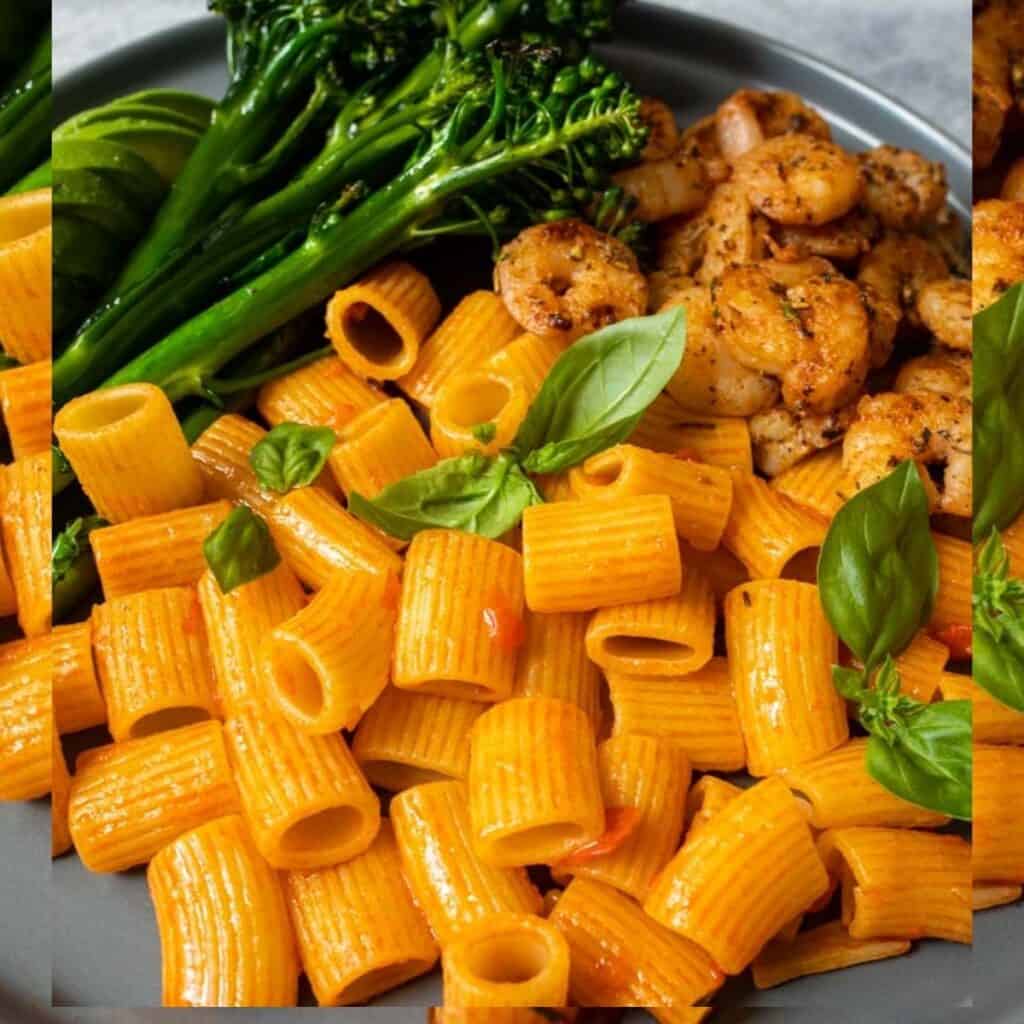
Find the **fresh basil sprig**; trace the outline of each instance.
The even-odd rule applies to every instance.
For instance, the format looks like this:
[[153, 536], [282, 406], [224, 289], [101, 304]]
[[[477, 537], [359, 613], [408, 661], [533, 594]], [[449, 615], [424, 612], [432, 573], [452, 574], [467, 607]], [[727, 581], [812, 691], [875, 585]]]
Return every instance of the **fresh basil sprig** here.
[[995, 528], [977, 555], [974, 582], [973, 674], [975, 682], [1003, 704], [1024, 713], [1024, 581], [1010, 577], [1008, 556], [998, 532]]
[[998, 301], [973, 317], [974, 428], [973, 433], [974, 540], [979, 543], [987, 539], [993, 529], [1005, 529], [1024, 509], [1024, 284], [1015, 284]]
[[574, 343], [554, 364], [521, 425], [512, 447], [530, 473], [554, 473], [570, 468], [594, 454], [625, 440], [633, 431], [644, 412], [665, 387], [683, 358], [686, 336], [684, 307], [675, 307], [661, 314], [624, 320], [604, 328]]
[[55, 587], [63, 582], [81, 557], [89, 552], [89, 536], [93, 530], [110, 525], [107, 521], [97, 515], [77, 518], [71, 522], [54, 538], [51, 555], [51, 585]]
[[[556, 362], [527, 413], [511, 448], [492, 459], [476, 453], [445, 460], [388, 487], [371, 500], [353, 492], [348, 506], [355, 515], [394, 536], [407, 540], [423, 529], [447, 526], [496, 538], [515, 526], [526, 508], [543, 500], [524, 471], [544, 473], [564, 470], [629, 436], [647, 407], [659, 395], [681, 362], [685, 346], [685, 315], [681, 307], [658, 315], [626, 319], [574, 343]], [[493, 440], [495, 425], [487, 422], [473, 429], [474, 438], [484, 445]]]
[[535, 487], [516, 462], [504, 453], [493, 460], [477, 452], [447, 459], [430, 468], [392, 484], [371, 501], [356, 493], [350, 495], [349, 508], [357, 516], [398, 538], [409, 539], [421, 530], [431, 528], [451, 528], [479, 534], [491, 538], [499, 537], [517, 524], [525, 508], [543, 502]]
[[204, 557], [221, 590], [225, 594], [274, 570], [281, 560], [265, 521], [245, 506], [236, 506], [226, 518], [206, 539], [203, 546]]
[[914, 462], [907, 461], [878, 483], [856, 494], [836, 513], [821, 550], [818, 573], [821, 600], [830, 623], [870, 674], [888, 654], [899, 654], [930, 617], [938, 587], [938, 559], [930, 531], [928, 499]]
[[319, 476], [336, 441], [336, 436], [332, 428], [308, 426], [296, 423], [286, 422], [276, 426], [250, 450], [249, 462], [262, 486], [279, 493], [286, 493], [295, 488], [309, 485]]
[[838, 511], [822, 547], [818, 568], [819, 595], [826, 615], [838, 634], [865, 667], [861, 670], [835, 666], [832, 679], [840, 695], [857, 703], [859, 719], [868, 733], [866, 767], [870, 776], [895, 795], [920, 806], [964, 820], [971, 818], [971, 706], [969, 700], [924, 704], [900, 693], [900, 677], [893, 658], [930, 619], [938, 586], [938, 560], [930, 529], [927, 497], [914, 462], [905, 462], [880, 482], [857, 494]]

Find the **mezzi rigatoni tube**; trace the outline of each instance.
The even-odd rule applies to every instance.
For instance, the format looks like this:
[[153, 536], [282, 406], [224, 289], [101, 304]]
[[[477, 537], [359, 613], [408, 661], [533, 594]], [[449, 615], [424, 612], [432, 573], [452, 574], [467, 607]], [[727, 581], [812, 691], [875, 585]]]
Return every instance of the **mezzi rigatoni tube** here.
[[51, 566], [51, 504], [52, 457], [49, 451], [18, 460], [5, 467], [0, 475], [0, 519], [5, 557], [16, 599], [18, 624], [27, 636], [36, 637], [50, 631], [52, 619]]
[[153, 858], [146, 874], [161, 941], [162, 957], [162, 1001], [164, 1006], [219, 1007], [296, 1006], [299, 970], [292, 930], [279, 876], [260, 856], [239, 816], [220, 817], [174, 840]]

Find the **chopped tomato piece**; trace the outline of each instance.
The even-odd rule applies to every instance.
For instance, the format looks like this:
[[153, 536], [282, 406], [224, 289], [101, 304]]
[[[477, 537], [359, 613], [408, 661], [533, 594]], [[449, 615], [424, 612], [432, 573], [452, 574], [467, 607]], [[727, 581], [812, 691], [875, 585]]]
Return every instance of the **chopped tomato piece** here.
[[513, 651], [521, 646], [525, 638], [525, 626], [523, 620], [511, 607], [503, 595], [496, 592], [490, 596], [482, 613], [488, 636], [502, 651]]
[[702, 463], [705, 461], [697, 450], [691, 447], [684, 446], [674, 453], [674, 457], [681, 460]]
[[612, 807], [606, 809], [604, 833], [595, 840], [583, 844], [562, 860], [556, 867], [562, 869], [580, 866], [598, 857], [612, 853], [617, 849], [632, 835], [639, 823], [640, 818], [639, 811], [633, 807]]
[[397, 612], [399, 605], [401, 594], [401, 583], [396, 573], [388, 572], [384, 590], [381, 597], [381, 603], [384, 608], [393, 612]]
[[951, 658], [955, 660], [965, 660], [970, 658], [972, 653], [972, 625], [951, 625], [943, 629], [933, 632], [933, 637], [949, 649]]

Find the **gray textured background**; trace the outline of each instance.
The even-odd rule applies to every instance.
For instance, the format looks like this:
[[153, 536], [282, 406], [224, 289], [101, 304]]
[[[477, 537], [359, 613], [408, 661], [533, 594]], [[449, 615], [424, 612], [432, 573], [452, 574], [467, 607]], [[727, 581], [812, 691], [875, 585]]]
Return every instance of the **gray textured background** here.
[[[966, 145], [969, 140], [970, 109], [969, 90], [970, 4], [965, 0], [659, 0], [667, 6], [722, 18], [805, 49], [878, 87], [935, 122]], [[58, 75], [130, 41], [204, 13], [205, 0], [53, 0], [55, 27], [55, 65]]]

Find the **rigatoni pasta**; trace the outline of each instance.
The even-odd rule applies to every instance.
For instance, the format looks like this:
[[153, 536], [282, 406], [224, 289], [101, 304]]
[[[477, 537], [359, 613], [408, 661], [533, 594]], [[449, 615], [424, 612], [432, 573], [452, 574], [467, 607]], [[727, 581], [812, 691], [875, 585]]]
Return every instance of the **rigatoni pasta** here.
[[973, 621], [972, 598], [973, 570], [973, 550], [970, 542], [943, 534], [932, 532], [938, 558], [939, 585], [929, 629], [940, 632], [948, 627], [969, 625]]
[[51, 790], [52, 746], [54, 739], [53, 708], [51, 696], [51, 656], [48, 642], [15, 642], [0, 649], [3, 658], [0, 664], [0, 801], [27, 800], [43, 796]]
[[226, 499], [244, 504], [258, 512], [265, 513], [272, 505], [276, 496], [263, 488], [249, 462], [250, 450], [266, 436], [266, 431], [251, 421], [237, 414], [225, 413], [216, 419], [199, 437], [192, 446], [191, 452], [203, 482], [204, 492], [209, 499]]
[[295, 1006], [297, 999], [299, 970], [287, 908], [277, 873], [261, 858], [239, 817], [231, 816], [216, 819], [172, 841], [153, 858], [146, 874], [160, 935], [163, 959], [162, 986], [163, 1006], [232, 1007]]
[[48, 451], [51, 443], [51, 364], [46, 360], [0, 372], [0, 406], [14, 458], [18, 459]]
[[47, 632], [51, 627], [52, 607], [50, 556], [51, 534], [51, 456], [49, 451], [18, 460], [3, 469], [0, 485], [0, 520], [2, 527], [4, 553], [16, 597], [18, 623], [27, 637], [35, 637]]
[[842, 505], [856, 492], [843, 466], [841, 445], [834, 445], [801, 460], [772, 479], [770, 487], [797, 505], [809, 508], [823, 518], [830, 521]]
[[49, 188], [4, 196], [0, 201], [0, 334], [5, 352], [23, 365], [50, 358], [52, 347], [52, 194]]
[[92, 620], [56, 627], [44, 642], [50, 643], [52, 654], [52, 696], [54, 716], [58, 734], [72, 733], [104, 724], [107, 717], [106, 707], [95, 668], [92, 644]]
[[939, 687], [943, 700], [967, 700], [971, 701], [973, 736], [975, 742], [989, 744], [1012, 744], [1024, 746], [1024, 713], [1011, 708], [998, 700], [981, 687], [974, 683], [971, 677], [943, 671], [940, 676]]
[[[453, 457], [472, 450], [493, 455], [511, 444], [530, 404], [531, 394], [522, 379], [499, 372], [486, 364], [474, 370], [461, 372], [446, 380], [437, 391], [430, 409], [431, 443], [441, 458]], [[494, 434], [489, 441], [481, 439], [481, 429], [490, 429]]]
[[974, 747], [973, 770], [974, 825], [972, 836], [971, 865], [973, 877], [980, 881], [1018, 884], [1024, 882], [1024, 824], [1020, 811], [1021, 787], [1024, 780], [1024, 747], [995, 746], [979, 743]]

